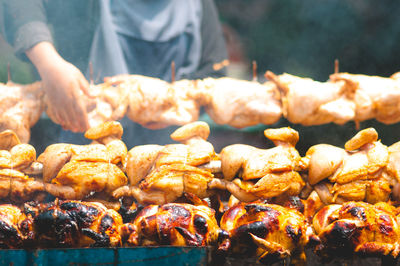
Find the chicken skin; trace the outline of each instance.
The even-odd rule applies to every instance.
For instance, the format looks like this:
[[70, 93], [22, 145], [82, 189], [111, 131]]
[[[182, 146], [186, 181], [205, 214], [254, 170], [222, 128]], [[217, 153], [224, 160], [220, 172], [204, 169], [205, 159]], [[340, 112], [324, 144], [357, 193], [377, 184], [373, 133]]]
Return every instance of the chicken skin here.
[[93, 144], [85, 145], [76, 145], [63, 143], [50, 145], [37, 159], [44, 165], [43, 179], [46, 183], [46, 191], [55, 196], [66, 199], [83, 199], [96, 192], [101, 192], [107, 195], [119, 187], [126, 185], [127, 179], [122, 169], [126, 159], [127, 149], [124, 143], [119, 139], [122, 135], [122, 126], [117, 122], [111, 121], [90, 129], [85, 134], [86, 137], [93, 140]]
[[125, 224], [121, 230], [123, 235], [125, 234], [128, 238], [127, 243], [130, 246], [157, 246], [161, 245], [184, 246], [208, 246], [216, 244], [219, 236], [222, 233], [215, 217], [215, 211], [207, 206], [201, 205], [197, 206], [186, 203], [171, 203], [160, 206], [156, 205], [149, 205], [139, 212], [135, 219], [129, 223]]
[[197, 100], [204, 106], [206, 111], [217, 124], [229, 125], [238, 128], [242, 128], [259, 124], [274, 124], [279, 120], [282, 114], [280, 99], [278, 90], [272, 82], [268, 82], [264, 84], [256, 82], [240, 80], [229, 78], [220, 78], [218, 79], [208, 78], [206, 79], [197, 81], [197, 90], [193, 91]]
[[67, 200], [63, 201], [55, 200], [56, 201], [43, 204], [37, 204], [33, 202], [25, 204], [26, 212], [30, 213], [34, 220], [34, 229], [37, 237], [36, 241], [40, 247], [110, 247], [121, 246], [121, 241], [120, 228], [122, 225], [122, 217], [114, 210], [106, 208], [103, 204], [96, 202], [84, 202], [72, 200]]
[[298, 171], [303, 170], [303, 164], [300, 156], [295, 146], [299, 138], [298, 132], [290, 128], [282, 128], [278, 129], [268, 129], [264, 131], [265, 136], [274, 142], [276, 147], [269, 149], [259, 149], [251, 146], [240, 144], [236, 144], [225, 147], [220, 153], [222, 170], [224, 178], [229, 181], [234, 180], [226, 185], [227, 189], [240, 201], [248, 202], [260, 199], [273, 198], [271, 197], [298, 195], [305, 184]]
[[346, 86], [344, 81], [335, 81], [321, 82], [315, 81], [309, 78], [304, 78], [298, 77], [288, 74], [276, 75], [268, 70], [265, 75], [268, 79], [275, 83], [282, 93], [282, 98], [283, 114], [286, 119], [292, 123], [297, 124], [301, 124], [306, 126], [319, 125], [333, 122], [341, 125], [349, 121], [354, 120], [356, 105], [353, 100], [354, 95], [354, 91], [350, 88]]
[[307, 152], [305, 157], [308, 162], [308, 183], [314, 187], [321, 199], [325, 204], [336, 203], [341, 203], [345, 201], [365, 201], [371, 203], [375, 203], [388, 200], [391, 192], [392, 178], [386, 171], [386, 167], [389, 161], [389, 155], [388, 148], [379, 141], [377, 132], [372, 127], [361, 131], [357, 134], [345, 144], [345, 150], [331, 145], [323, 144], [312, 146]]
[[[173, 140], [181, 142], [181, 144], [171, 144], [163, 146], [157, 145], [150, 145], [136, 146], [129, 151], [127, 160], [126, 171], [131, 185], [120, 188], [113, 192], [113, 196], [117, 198], [124, 196], [133, 196], [140, 204], [163, 204], [171, 202], [182, 196], [184, 192], [192, 193], [201, 198], [209, 196], [213, 188], [220, 188], [224, 189], [224, 183], [216, 181], [211, 169], [207, 169], [207, 165], [214, 161], [218, 162], [218, 158], [211, 143], [207, 142], [209, 131], [209, 126], [204, 122], [193, 122], [178, 129], [170, 135]], [[214, 168], [214, 172], [219, 170]]]
[[13, 205], [8, 204], [0, 205], [0, 247], [3, 248], [14, 248], [12, 249], [30, 247], [33, 242], [35, 236], [33, 228], [33, 220], [31, 216], [27, 216], [17, 207]]
[[344, 81], [345, 83], [346, 90], [353, 91], [355, 92], [354, 96], [354, 100], [356, 107], [355, 121], [362, 121], [375, 118], [374, 119], [386, 124], [392, 124], [400, 121], [400, 80], [396, 79], [395, 76], [388, 78], [383, 77], [344, 73], [335, 73], [330, 76], [330, 79], [335, 82]]
[[312, 230], [308, 226], [305, 218], [299, 211], [292, 209], [283, 207], [279, 205], [256, 202], [251, 203], [240, 203], [228, 209], [222, 217], [220, 224], [222, 230], [228, 231], [229, 237], [220, 245], [219, 250], [225, 251], [229, 251], [240, 256], [244, 255], [249, 256], [255, 255], [262, 262], [266, 262], [271, 263], [275, 260], [280, 260], [291, 256], [293, 264], [297, 265], [305, 262], [305, 256], [304, 249], [308, 242], [309, 238], [312, 234]]
[[0, 88], [1, 92], [0, 97], [0, 132], [6, 130], [11, 130], [16, 133], [16, 134], [22, 143], [28, 143], [30, 139], [30, 129], [39, 119], [45, 107], [43, 99], [44, 94], [39, 81], [28, 85], [24, 85], [16, 84], [12, 82], [8, 82], [7, 84], [0, 83]]
[[106, 79], [106, 82], [119, 83], [119, 86], [128, 92], [128, 96], [129, 104], [127, 112], [127, 116], [133, 121], [140, 124], [145, 127], [152, 129], [157, 129], [164, 128], [171, 125], [183, 125], [197, 120], [200, 106], [194, 98], [192, 98], [190, 92], [195, 90], [195, 86], [194, 81], [186, 80], [177, 81], [173, 83], [169, 83], [159, 79], [137, 75], [119, 75]]
[[399, 252], [399, 242], [400, 232], [394, 209], [393, 207], [386, 203], [378, 203], [374, 205], [363, 202], [347, 202], [341, 205], [335, 204], [323, 207], [315, 216], [313, 220], [313, 227], [321, 242], [316, 248], [317, 253], [323, 256], [349, 256], [353, 255], [353, 252], [370, 255], [389, 255], [396, 258]]

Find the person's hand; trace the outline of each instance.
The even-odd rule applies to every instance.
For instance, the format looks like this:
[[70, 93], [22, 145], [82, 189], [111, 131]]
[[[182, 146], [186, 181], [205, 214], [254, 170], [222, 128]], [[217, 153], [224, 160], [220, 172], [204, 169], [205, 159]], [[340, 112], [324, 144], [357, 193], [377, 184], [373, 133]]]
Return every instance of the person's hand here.
[[64, 128], [76, 132], [82, 132], [88, 129], [88, 120], [85, 105], [83, 101], [83, 94], [89, 95], [88, 89], [89, 85], [82, 73], [73, 65], [62, 58], [56, 51], [51, 43], [43, 42], [36, 45], [26, 53], [37, 69], [42, 79], [43, 88], [45, 92], [49, 105], [49, 111], [53, 120]]

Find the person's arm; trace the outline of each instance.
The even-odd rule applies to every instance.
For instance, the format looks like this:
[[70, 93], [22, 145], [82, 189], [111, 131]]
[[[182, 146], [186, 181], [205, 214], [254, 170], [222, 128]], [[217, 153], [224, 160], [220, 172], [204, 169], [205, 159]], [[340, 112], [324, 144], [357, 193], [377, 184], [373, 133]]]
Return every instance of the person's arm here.
[[9, 41], [13, 44], [16, 54], [21, 57], [26, 54], [37, 70], [42, 79], [43, 87], [52, 108], [52, 119], [66, 129], [74, 131], [85, 131], [88, 127], [88, 121], [85, 107], [80, 97], [82, 93], [88, 94], [88, 83], [80, 71], [73, 65], [63, 59], [58, 53], [52, 44], [53, 40], [49, 29], [47, 25], [46, 13], [43, 0], [14, 0], [12, 1], [5, 1], [5, 7], [7, 35]]
[[88, 89], [89, 85], [82, 73], [73, 65], [62, 58], [51, 43], [47, 42], [41, 42], [26, 51], [26, 54], [38, 71], [42, 79], [43, 88], [51, 104], [53, 119], [65, 129], [73, 131], [82, 132], [89, 128], [87, 115], [84, 103], [82, 99], [82, 93], [89, 95]]
[[227, 59], [227, 49], [218, 15], [217, 9], [213, 0], [203, 0], [203, 15], [201, 28], [202, 48], [202, 54], [199, 67], [194, 76], [189, 78], [197, 79], [195, 78], [216, 77], [220, 77], [226, 75], [226, 67], [221, 67], [220, 69], [216, 69], [213, 67], [219, 64], [223, 66], [223, 61]]

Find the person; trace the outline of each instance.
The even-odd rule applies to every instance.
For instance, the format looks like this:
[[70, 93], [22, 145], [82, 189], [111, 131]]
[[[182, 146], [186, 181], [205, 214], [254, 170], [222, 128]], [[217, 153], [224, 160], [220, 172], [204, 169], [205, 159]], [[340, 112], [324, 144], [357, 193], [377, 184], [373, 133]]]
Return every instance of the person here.
[[12, 44], [18, 57], [31, 60], [42, 80], [44, 90], [50, 102], [59, 107], [54, 115], [61, 126], [74, 132], [82, 132], [89, 128], [85, 108], [80, 96], [83, 92], [90, 97], [88, 89], [89, 84], [83, 73], [88, 77], [88, 65], [90, 61], [93, 66], [93, 77], [101, 81], [103, 77], [121, 74], [138, 74], [160, 78], [169, 81], [171, 77], [171, 62], [175, 62], [176, 72], [176, 79], [189, 78], [193, 79], [211, 76], [217, 77], [224, 75], [224, 69], [214, 70], [213, 65], [227, 58], [226, 48], [215, 4], [212, 0], [102, 0], [98, 1], [94, 0], [81, 1], [77, 0], [15, 0], [3, 2], [5, 37]]

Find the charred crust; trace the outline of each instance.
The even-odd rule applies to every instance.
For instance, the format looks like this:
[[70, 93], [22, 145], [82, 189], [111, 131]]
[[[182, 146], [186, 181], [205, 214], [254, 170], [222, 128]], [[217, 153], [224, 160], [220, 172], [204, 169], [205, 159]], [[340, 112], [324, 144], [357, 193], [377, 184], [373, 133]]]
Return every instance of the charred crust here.
[[84, 227], [90, 225], [96, 218], [99, 214], [99, 211], [95, 208], [91, 206], [87, 206], [79, 202], [77, 202], [68, 201], [60, 204], [60, 209], [68, 211], [69, 215], [79, 224], [77, 225]]
[[353, 216], [358, 218], [363, 221], [365, 221], [367, 220], [365, 210], [364, 208], [356, 206], [352, 207], [348, 210], [348, 214], [349, 213]]
[[0, 220], [0, 243], [4, 244], [5, 246], [13, 248], [20, 247], [22, 246], [22, 239], [17, 229], [12, 226], [4, 221]]
[[105, 231], [111, 228], [113, 228], [112, 227], [114, 223], [114, 218], [107, 214], [101, 218], [100, 227], [99, 225], [99, 230], [101, 233], [105, 233]]
[[252, 234], [256, 236], [264, 239], [269, 232], [267, 225], [264, 222], [258, 221], [255, 222], [250, 223], [240, 226], [235, 229], [235, 234], [239, 239], [239, 241], [243, 240], [244, 241], [252, 242], [252, 238], [250, 234]]
[[199, 215], [196, 214], [194, 218], [194, 225], [196, 230], [199, 234], [204, 235], [208, 232], [208, 227], [207, 220], [203, 217]]
[[95, 241], [95, 243], [90, 246], [93, 247], [108, 247], [110, 244], [110, 238], [108, 235], [104, 234], [100, 234], [92, 230], [87, 228], [83, 228], [82, 231], [82, 233]]
[[272, 209], [272, 208], [258, 204], [248, 204], [244, 206], [245, 210], [250, 213], [265, 212], [276, 211]]
[[336, 221], [331, 231], [326, 235], [327, 243], [330, 247], [334, 247], [341, 250], [345, 252], [349, 252], [353, 251], [356, 244], [354, 241], [359, 236], [359, 232], [357, 227], [355, 224], [342, 221]]
[[296, 231], [291, 225], [287, 225], [285, 228], [285, 230], [287, 234], [289, 237], [290, 238], [296, 243], [298, 243], [302, 235], [302, 231], [300, 228], [297, 233]]
[[162, 210], [166, 210], [170, 213], [171, 213], [172, 220], [174, 220], [178, 218], [190, 218], [191, 216], [191, 212], [185, 208], [181, 206], [174, 204], [169, 204], [171, 205], [166, 205], [161, 208]]
[[304, 212], [305, 207], [304, 204], [298, 196], [291, 196], [288, 201], [288, 205], [287, 207], [295, 209], [302, 213], [304, 213]]
[[379, 231], [384, 234], [386, 235], [390, 235], [392, 234], [394, 230], [393, 225], [389, 216], [384, 214], [383, 214], [379, 216]]

